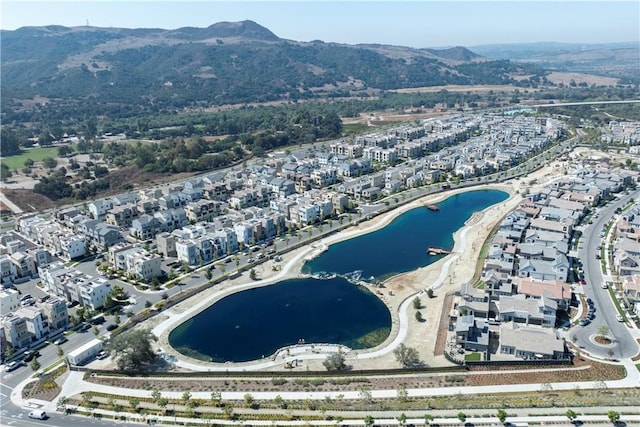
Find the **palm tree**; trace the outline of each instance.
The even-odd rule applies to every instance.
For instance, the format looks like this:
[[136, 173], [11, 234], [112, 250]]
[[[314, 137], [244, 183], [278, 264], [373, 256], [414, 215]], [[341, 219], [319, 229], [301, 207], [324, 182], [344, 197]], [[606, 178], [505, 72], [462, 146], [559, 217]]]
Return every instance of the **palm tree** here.
[[367, 415], [364, 419], [365, 426], [369, 427], [373, 425], [375, 421], [373, 417], [369, 415]]

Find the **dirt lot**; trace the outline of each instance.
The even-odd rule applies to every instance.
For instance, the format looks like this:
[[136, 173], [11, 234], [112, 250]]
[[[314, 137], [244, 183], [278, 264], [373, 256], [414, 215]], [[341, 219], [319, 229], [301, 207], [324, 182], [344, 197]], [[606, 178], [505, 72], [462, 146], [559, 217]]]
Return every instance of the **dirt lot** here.
[[570, 84], [572, 80], [577, 84], [586, 83], [590, 86], [594, 84], [600, 86], [614, 86], [618, 83], [619, 79], [588, 74], [563, 72], [553, 72], [548, 75], [548, 80], [556, 84], [562, 83], [568, 85]]

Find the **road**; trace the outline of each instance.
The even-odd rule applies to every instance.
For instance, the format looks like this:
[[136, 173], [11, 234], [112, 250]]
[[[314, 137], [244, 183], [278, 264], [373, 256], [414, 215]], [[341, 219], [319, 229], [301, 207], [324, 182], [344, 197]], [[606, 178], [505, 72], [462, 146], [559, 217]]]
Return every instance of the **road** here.
[[[593, 223], [584, 227], [578, 251], [578, 256], [583, 265], [586, 284], [583, 288], [584, 295], [592, 299], [596, 308], [594, 320], [588, 326], [574, 326], [567, 334], [567, 338], [577, 337], [576, 345], [583, 346], [585, 351], [593, 355], [605, 358], [609, 357], [624, 358], [632, 357], [638, 352], [638, 346], [625, 324], [617, 321], [615, 317], [618, 313], [607, 289], [603, 289], [601, 285], [605, 278], [602, 273], [600, 260], [596, 259], [595, 255], [601, 251], [595, 249], [604, 243], [601, 236], [601, 230], [614, 216], [616, 208], [625, 206], [631, 198], [637, 199], [640, 194], [640, 190], [636, 190], [628, 195], [619, 195], [620, 200], [611, 202], [597, 210], [598, 216], [593, 219]], [[593, 341], [599, 330], [602, 326], [606, 326], [610, 331], [609, 335], [614, 338], [611, 346], [602, 346]]]

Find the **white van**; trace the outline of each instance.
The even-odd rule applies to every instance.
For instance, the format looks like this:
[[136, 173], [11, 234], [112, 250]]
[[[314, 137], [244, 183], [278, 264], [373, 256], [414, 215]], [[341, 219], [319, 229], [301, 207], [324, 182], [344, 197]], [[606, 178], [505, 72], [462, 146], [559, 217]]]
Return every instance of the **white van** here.
[[28, 415], [29, 418], [43, 420], [47, 418], [47, 415], [45, 411], [43, 410], [32, 410]]

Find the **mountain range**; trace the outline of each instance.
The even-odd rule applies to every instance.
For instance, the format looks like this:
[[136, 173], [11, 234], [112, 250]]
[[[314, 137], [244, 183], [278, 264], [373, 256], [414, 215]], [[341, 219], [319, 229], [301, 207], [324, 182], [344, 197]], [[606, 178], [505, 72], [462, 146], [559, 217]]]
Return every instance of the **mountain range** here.
[[1, 83], [3, 108], [28, 108], [31, 104], [24, 100], [43, 99], [48, 104], [63, 105], [85, 103], [121, 106], [160, 110], [177, 108], [324, 97], [372, 95], [384, 90], [423, 86], [489, 84], [513, 84], [525, 87], [536, 86], [544, 80], [545, 71], [534, 65], [517, 63], [504, 59], [491, 60], [460, 46], [444, 49], [423, 49], [375, 44], [350, 45], [318, 41], [302, 42], [283, 39], [253, 21], [217, 23], [205, 28], [186, 27], [173, 30], [46, 26], [42, 27], [25, 27], [11, 31], [2, 31]]

